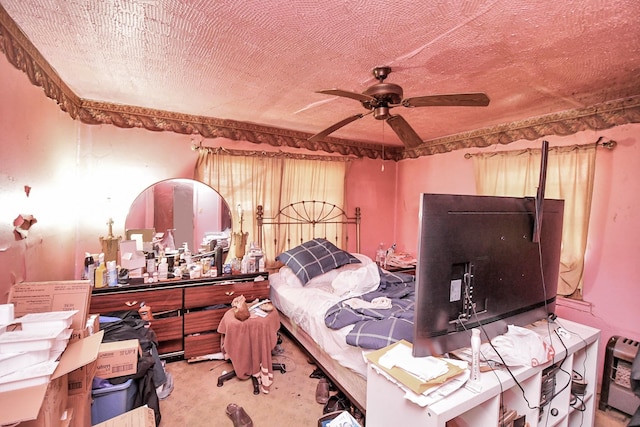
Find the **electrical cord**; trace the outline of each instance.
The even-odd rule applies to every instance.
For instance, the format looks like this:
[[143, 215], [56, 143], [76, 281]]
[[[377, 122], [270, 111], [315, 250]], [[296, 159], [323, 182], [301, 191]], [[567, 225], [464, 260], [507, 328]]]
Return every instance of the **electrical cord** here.
[[[556, 397], [571, 385], [572, 381], [572, 374], [562, 368], [568, 357], [568, 349], [557, 330], [552, 328], [551, 322], [556, 322], [557, 318], [554, 313], [549, 313], [543, 262], [541, 243], [538, 244], [539, 265], [541, 276], [543, 299], [545, 310], [548, 314], [547, 325], [547, 330], [549, 339], [555, 333], [565, 350], [564, 356], [561, 362], [557, 365], [559, 370], [565, 373], [569, 378], [566, 384], [559, 390], [555, 391], [551, 397], [545, 404], [550, 404], [553, 400]], [[479, 318], [472, 300], [467, 289], [465, 288], [465, 297], [472, 311], [474, 317], [488, 343], [496, 354], [504, 367], [522, 393], [522, 397], [530, 410], [542, 410], [541, 405], [532, 406], [527, 397], [524, 389], [491, 341], [489, 336]], [[502, 408], [503, 385], [493, 367], [489, 364], [491, 370], [497, 378], [500, 388], [500, 404]], [[467, 331], [464, 320], [459, 317], [459, 322], [465, 331]], [[552, 360], [552, 366], [556, 364], [554, 353]], [[583, 368], [586, 372], [586, 360], [583, 360]], [[584, 404], [581, 399], [581, 410], [585, 411]], [[587, 342], [581, 337], [580, 337], [586, 348]], [[537, 203], [535, 214], [539, 215]], [[487, 361], [483, 354], [483, 359]], [[546, 421], [548, 423], [548, 416]]]
[[[525, 401], [529, 409], [539, 409], [539, 406], [532, 406], [527, 397], [524, 389], [502, 357], [491, 341], [491, 339], [485, 329], [483, 324], [481, 323], [467, 289], [465, 289], [465, 297], [468, 301], [472, 310], [474, 316], [478, 324], [488, 343], [499, 358], [501, 362], [520, 390], [521, 390], [523, 398]], [[501, 399], [504, 391], [503, 388], [502, 383], [493, 368], [492, 366], [491, 369], [494, 373], [499, 383], [501, 392], [500, 394]], [[463, 322], [463, 329], [467, 330]]]
[[558, 368], [561, 371], [567, 374], [570, 380], [559, 390], [553, 394], [549, 400], [549, 403], [563, 391], [571, 385], [571, 379], [572, 375], [562, 367], [567, 359], [568, 355], [568, 350], [557, 330], [553, 330], [565, 350], [565, 354], [561, 362], [559, 363]]

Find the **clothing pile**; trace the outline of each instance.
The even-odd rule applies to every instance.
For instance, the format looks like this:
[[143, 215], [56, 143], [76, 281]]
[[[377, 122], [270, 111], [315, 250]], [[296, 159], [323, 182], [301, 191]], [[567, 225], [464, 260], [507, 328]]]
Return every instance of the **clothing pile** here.
[[[100, 329], [104, 331], [103, 342], [110, 342], [134, 339], [138, 339], [142, 353], [138, 360], [137, 370], [135, 374], [108, 379], [109, 384], [122, 384], [131, 379], [137, 382], [137, 390], [132, 409], [145, 405], [153, 409], [155, 413], [156, 427], [160, 424], [161, 417], [159, 400], [168, 397], [173, 389], [173, 379], [170, 373], [166, 371], [164, 362], [160, 360], [158, 350], [158, 342], [155, 332], [149, 326], [149, 322], [142, 319], [137, 311], [120, 311], [108, 313], [100, 316]], [[93, 384], [99, 387], [105, 380], [97, 379]]]

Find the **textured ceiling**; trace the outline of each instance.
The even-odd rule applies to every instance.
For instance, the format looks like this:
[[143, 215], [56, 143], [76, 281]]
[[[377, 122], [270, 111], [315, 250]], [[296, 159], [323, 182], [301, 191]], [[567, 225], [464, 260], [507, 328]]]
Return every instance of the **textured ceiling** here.
[[[386, 81], [403, 87], [405, 97], [464, 92], [485, 92], [491, 101], [488, 107], [453, 107], [393, 108], [409, 122], [424, 141], [569, 110], [573, 110], [640, 95], [640, 3], [636, 0], [531, 0], [524, 2], [512, 0], [407, 1], [393, 0], [0, 0], [0, 5], [66, 85], [81, 99], [258, 124], [313, 134], [346, 117], [366, 111], [358, 101], [315, 93], [319, 89], [339, 88], [360, 93], [375, 82], [370, 70], [377, 65], [390, 65], [393, 71]], [[384, 145], [401, 145], [389, 125], [368, 115], [336, 131], [330, 136]]]

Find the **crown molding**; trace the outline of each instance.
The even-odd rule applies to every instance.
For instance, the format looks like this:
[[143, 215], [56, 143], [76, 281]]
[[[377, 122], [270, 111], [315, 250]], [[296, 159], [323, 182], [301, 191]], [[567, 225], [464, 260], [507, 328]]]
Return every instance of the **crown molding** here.
[[70, 89], [0, 5], [0, 49], [11, 64], [26, 74], [33, 85], [43, 88], [46, 96], [56, 101], [61, 109], [66, 112], [75, 120], [94, 125], [107, 124], [123, 128], [141, 128], [153, 131], [166, 131], [189, 135], [200, 135], [205, 138], [224, 138], [236, 141], [247, 141], [257, 144], [266, 144], [276, 147], [297, 148], [363, 158], [395, 160], [410, 159], [463, 149], [509, 143], [519, 140], [533, 140], [552, 135], [566, 136], [584, 130], [598, 130], [629, 123], [640, 123], [640, 95], [583, 108], [556, 113], [476, 130], [426, 141], [421, 145], [412, 149], [396, 146], [392, 147], [341, 138], [327, 137], [317, 142], [307, 141], [311, 134], [274, 127], [245, 122], [184, 114], [135, 106], [115, 104], [82, 99]]
[[520, 140], [536, 140], [551, 135], [565, 136], [586, 130], [601, 130], [624, 124], [635, 123], [640, 123], [640, 95], [611, 101], [579, 109], [574, 109], [480, 129], [428, 141], [412, 150], [406, 149], [401, 154], [401, 159], [414, 158], [448, 152], [461, 149], [487, 147], [492, 145], [507, 144]]

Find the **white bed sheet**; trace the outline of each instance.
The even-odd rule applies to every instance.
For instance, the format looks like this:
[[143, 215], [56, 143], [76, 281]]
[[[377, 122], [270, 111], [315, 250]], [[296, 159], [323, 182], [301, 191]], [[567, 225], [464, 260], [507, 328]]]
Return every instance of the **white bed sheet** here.
[[344, 298], [331, 292], [331, 285], [308, 287], [294, 287], [287, 285], [279, 273], [269, 274], [271, 300], [275, 306], [279, 310], [311, 336], [322, 349], [341, 365], [354, 371], [366, 379], [366, 364], [363, 349], [346, 344], [346, 336], [353, 326], [348, 326], [338, 330], [333, 330], [327, 327], [324, 322], [324, 315], [329, 308]]

